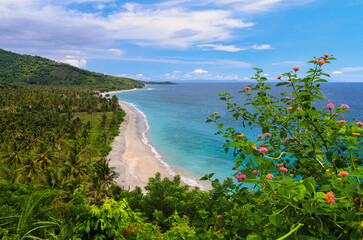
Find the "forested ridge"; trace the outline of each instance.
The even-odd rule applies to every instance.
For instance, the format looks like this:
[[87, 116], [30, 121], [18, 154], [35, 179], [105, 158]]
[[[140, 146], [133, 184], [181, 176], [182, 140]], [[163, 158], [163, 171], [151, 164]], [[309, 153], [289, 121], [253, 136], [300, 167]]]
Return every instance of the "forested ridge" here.
[[[314, 101], [322, 101], [324, 96], [319, 85], [329, 76], [322, 71], [322, 65], [335, 59], [327, 54], [309, 62], [312, 66], [304, 77], [298, 77], [298, 67], [278, 77], [280, 81], [275, 87], [283, 86], [288, 88], [275, 96], [261, 69], [256, 69], [255, 83], [241, 88], [234, 103], [232, 93], [220, 93], [220, 99], [226, 102], [227, 111], [244, 126], [259, 127], [262, 133], [251, 140], [238, 129], [225, 127], [221, 120], [223, 116], [217, 112], [211, 113], [205, 122], [216, 123], [217, 133], [226, 138], [225, 151], [231, 150], [235, 158], [233, 167], [234, 175], [222, 181], [215, 179], [213, 173], [205, 175], [202, 179], [211, 181], [212, 190], [204, 191], [180, 184], [180, 176], [162, 179], [159, 173], [149, 180], [144, 193], [139, 186], [134, 190], [123, 189], [114, 181], [118, 174], [110, 167], [107, 158], [113, 138], [119, 134], [119, 127], [125, 115], [114, 96], [105, 98], [97, 92], [105, 86], [75, 85], [29, 85], [4, 83], [0, 85], [0, 236], [2, 240], [39, 239], [98, 239], [221, 239], [274, 240], [361, 239], [363, 235], [363, 177], [362, 149], [363, 123], [355, 118], [353, 122], [344, 120], [344, 113], [349, 112], [349, 106], [341, 102], [339, 107], [330, 102], [326, 107], [318, 108], [314, 106]], [[245, 106], [252, 106], [254, 111], [248, 111]], [[241, 103], [241, 93], [246, 100]], [[14, 67], [14, 75], [18, 74]]]
[[19, 85], [48, 85], [85, 86], [102, 91], [108, 91], [126, 89], [139, 88], [144, 86], [144, 82], [128, 78], [116, 77], [104, 74], [87, 71], [67, 64], [57, 62], [41, 57], [37, 56], [23, 55], [0, 49], [0, 83], [9, 83]]

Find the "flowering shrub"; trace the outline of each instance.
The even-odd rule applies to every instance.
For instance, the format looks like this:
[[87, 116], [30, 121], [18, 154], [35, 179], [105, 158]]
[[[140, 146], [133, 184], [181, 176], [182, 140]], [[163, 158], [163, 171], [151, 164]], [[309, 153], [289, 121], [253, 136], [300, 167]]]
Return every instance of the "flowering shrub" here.
[[[275, 85], [281, 89], [277, 96], [271, 93], [272, 87], [262, 75], [262, 69], [256, 68], [257, 72], [253, 78], [256, 83], [243, 88], [239, 93], [247, 96], [244, 105], [232, 102], [233, 96], [226, 93], [220, 95], [222, 100], [226, 101], [227, 109], [236, 120], [242, 121], [243, 126], [258, 125], [262, 132], [253, 139], [237, 137], [242, 133], [233, 128], [224, 129], [220, 116], [211, 114], [206, 122], [215, 122], [220, 130], [216, 132], [228, 139], [224, 149], [234, 148], [236, 177], [238, 181], [230, 185], [232, 198], [237, 207], [223, 214], [223, 222], [230, 227], [223, 232], [231, 237], [237, 237], [252, 239], [361, 239], [363, 231], [363, 176], [363, 144], [362, 140], [363, 128], [361, 122], [350, 122], [344, 119], [344, 113], [349, 112], [349, 106], [344, 103], [333, 104], [323, 94], [320, 88], [320, 83], [328, 81], [323, 78], [330, 76], [323, 72], [322, 66], [335, 59], [328, 54], [309, 62], [312, 66], [302, 78], [298, 74], [300, 68], [294, 67], [292, 71], [281, 74], [277, 78], [280, 82]], [[255, 185], [256, 192], [248, 190], [246, 183]], [[245, 224], [236, 225], [235, 217]], [[247, 107], [252, 107], [255, 111], [248, 111]], [[256, 148], [263, 141], [263, 147]], [[325, 106], [318, 108], [319, 102]]]

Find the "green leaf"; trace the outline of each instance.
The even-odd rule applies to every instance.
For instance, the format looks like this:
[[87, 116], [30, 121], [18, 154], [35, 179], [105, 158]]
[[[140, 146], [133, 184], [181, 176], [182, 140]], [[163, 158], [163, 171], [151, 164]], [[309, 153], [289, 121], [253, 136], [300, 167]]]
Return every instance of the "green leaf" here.
[[349, 222], [353, 221], [356, 215], [356, 210], [353, 209], [348, 211], [344, 214], [344, 220]]
[[276, 87], [290, 84], [289, 82], [278, 82], [280, 83], [276, 84]]
[[269, 219], [272, 224], [277, 227], [280, 225], [281, 220], [281, 216], [280, 214], [276, 214], [276, 215], [269, 216]]
[[356, 230], [353, 230], [350, 235], [350, 239], [353, 240], [359, 239], [362, 235]]
[[287, 137], [287, 133], [285, 131], [281, 131], [280, 133], [280, 137], [281, 139], [285, 139]]
[[262, 240], [262, 239], [259, 235], [255, 234], [249, 234], [246, 239], [247, 240]]
[[303, 183], [303, 184], [307, 190], [310, 194], [314, 192], [315, 192], [316, 184], [316, 183], [314, 178], [308, 178], [304, 180]]

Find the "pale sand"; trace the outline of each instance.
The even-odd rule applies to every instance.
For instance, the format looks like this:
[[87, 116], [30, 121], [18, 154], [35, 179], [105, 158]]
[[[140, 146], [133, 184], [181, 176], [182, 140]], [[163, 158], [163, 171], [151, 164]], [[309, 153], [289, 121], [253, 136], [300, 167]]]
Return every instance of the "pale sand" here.
[[103, 97], [108, 94], [117, 93], [121, 92], [132, 91], [137, 90], [137, 88], [132, 88], [134, 89], [123, 90], [119, 90], [107, 92], [104, 92], [100, 93]]
[[144, 187], [147, 183], [149, 178], [154, 177], [156, 172], [160, 172], [162, 178], [167, 177], [171, 180], [175, 174], [181, 174], [182, 184], [187, 184], [189, 179], [193, 179], [196, 184], [198, 184], [201, 189], [210, 189], [210, 183], [205, 181], [200, 181], [194, 176], [189, 176], [185, 178], [188, 174], [180, 171], [176, 171], [160, 161], [152, 150], [150, 145], [145, 144], [142, 140], [143, 138], [143, 134], [147, 129], [147, 124], [145, 119], [135, 107], [128, 103], [123, 102], [119, 102], [121, 107], [126, 113], [125, 119], [120, 128], [120, 134], [114, 140], [112, 144], [112, 149], [108, 156], [110, 167], [115, 167], [115, 171], [121, 175], [114, 181], [126, 190], [133, 190], [136, 186], [140, 186], [145, 193]]

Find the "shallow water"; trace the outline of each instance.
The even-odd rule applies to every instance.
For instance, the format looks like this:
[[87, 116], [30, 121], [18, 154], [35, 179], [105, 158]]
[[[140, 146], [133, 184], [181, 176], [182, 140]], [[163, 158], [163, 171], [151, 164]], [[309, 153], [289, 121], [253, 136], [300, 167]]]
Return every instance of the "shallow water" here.
[[[243, 104], [244, 96], [237, 93], [241, 87], [245, 87], [248, 83], [243, 83], [184, 83], [173, 85], [148, 85], [142, 89], [114, 94], [122, 101], [129, 102], [138, 108], [146, 117], [150, 128], [144, 137], [148, 144], [154, 148], [155, 154], [160, 154], [160, 159], [174, 168], [193, 174], [199, 178], [208, 173], [215, 173], [218, 178], [222, 179], [233, 174], [232, 168], [234, 159], [231, 153], [224, 153], [222, 146], [226, 140], [220, 135], [214, 135], [218, 128], [212, 123], [205, 123], [206, 116], [217, 111], [226, 125], [234, 127], [252, 139], [256, 139], [257, 135], [261, 133], [260, 129], [256, 127], [243, 129], [242, 123], [236, 121], [228, 115], [223, 101], [219, 100], [218, 93], [230, 92], [237, 97], [233, 101]], [[346, 115], [346, 119], [350, 121], [353, 116], [363, 121], [363, 109], [362, 102], [363, 83], [327, 83], [322, 85], [325, 94], [337, 107], [344, 103], [350, 106], [351, 113]]]

